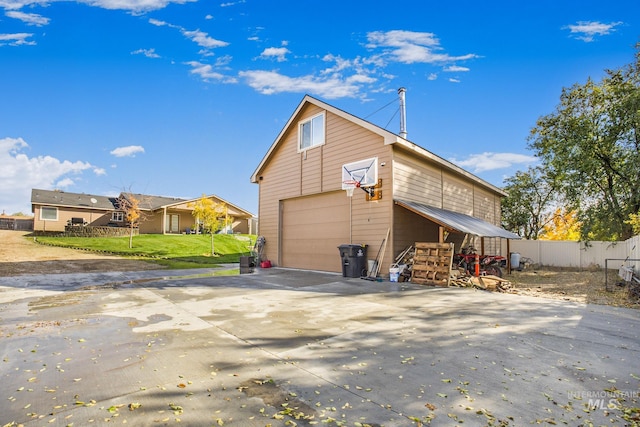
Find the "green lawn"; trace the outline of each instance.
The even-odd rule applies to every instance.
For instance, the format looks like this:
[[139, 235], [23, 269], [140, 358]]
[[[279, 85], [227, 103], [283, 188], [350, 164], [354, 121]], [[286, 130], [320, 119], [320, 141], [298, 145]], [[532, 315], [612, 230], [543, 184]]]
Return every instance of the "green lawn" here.
[[133, 248], [129, 249], [129, 237], [48, 237], [41, 236], [37, 237], [37, 241], [44, 244], [104, 252], [123, 256], [148, 258], [169, 268], [197, 268], [210, 267], [223, 263], [238, 263], [240, 256], [249, 255], [256, 239], [256, 235], [238, 235], [218, 234], [214, 235], [214, 247], [216, 256], [211, 256], [211, 235], [164, 235], [146, 234], [133, 237]]

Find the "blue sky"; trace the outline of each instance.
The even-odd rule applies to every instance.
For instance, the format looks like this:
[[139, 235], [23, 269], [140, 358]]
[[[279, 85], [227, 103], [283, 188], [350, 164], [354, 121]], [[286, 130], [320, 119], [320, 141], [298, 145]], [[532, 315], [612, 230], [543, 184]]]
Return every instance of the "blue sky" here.
[[31, 212], [30, 195], [32, 187], [111, 196], [122, 191], [189, 198], [212, 193], [257, 215], [258, 211], [257, 185], [249, 183], [251, 174], [306, 93], [394, 132], [399, 133], [397, 88], [406, 87], [408, 139], [442, 157], [452, 161], [497, 186], [503, 186], [503, 179], [536, 163], [526, 139], [537, 118], [555, 111], [562, 88], [602, 77], [605, 69], [631, 64], [640, 35], [640, 1], [577, 1], [497, 2], [395, 0], [373, 8], [371, 2], [326, 0], [322, 2], [249, 0], [224, 2], [178, 0], [101, 0], [67, 1], [0, 0], [0, 213]]

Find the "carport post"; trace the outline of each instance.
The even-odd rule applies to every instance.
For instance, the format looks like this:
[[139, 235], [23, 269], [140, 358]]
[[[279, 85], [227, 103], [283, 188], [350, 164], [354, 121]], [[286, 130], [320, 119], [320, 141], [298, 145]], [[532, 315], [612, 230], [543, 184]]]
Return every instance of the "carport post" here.
[[512, 239], [507, 239], [507, 274], [511, 274], [511, 265], [510, 246], [510, 240]]

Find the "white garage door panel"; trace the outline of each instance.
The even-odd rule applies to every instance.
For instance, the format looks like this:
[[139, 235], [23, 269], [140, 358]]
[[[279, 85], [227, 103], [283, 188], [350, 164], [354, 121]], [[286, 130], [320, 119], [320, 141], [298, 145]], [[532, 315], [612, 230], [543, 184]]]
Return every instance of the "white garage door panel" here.
[[303, 198], [287, 200], [283, 202], [282, 235], [282, 267], [341, 272], [342, 266], [339, 254], [338, 246], [349, 242], [349, 201], [344, 191]]

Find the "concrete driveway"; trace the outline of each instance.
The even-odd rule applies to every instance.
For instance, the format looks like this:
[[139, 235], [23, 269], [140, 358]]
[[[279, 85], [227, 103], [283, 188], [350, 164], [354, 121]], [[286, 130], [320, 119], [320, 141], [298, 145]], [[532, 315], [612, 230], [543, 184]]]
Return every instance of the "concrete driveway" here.
[[0, 425], [51, 426], [114, 425], [253, 426], [332, 425], [359, 426], [462, 425], [466, 426], [583, 425], [632, 425], [622, 418], [640, 405], [640, 311], [454, 288], [433, 288], [404, 283], [374, 282], [331, 274], [272, 268], [245, 275], [216, 276], [212, 270], [167, 271], [29, 276], [0, 278]]

